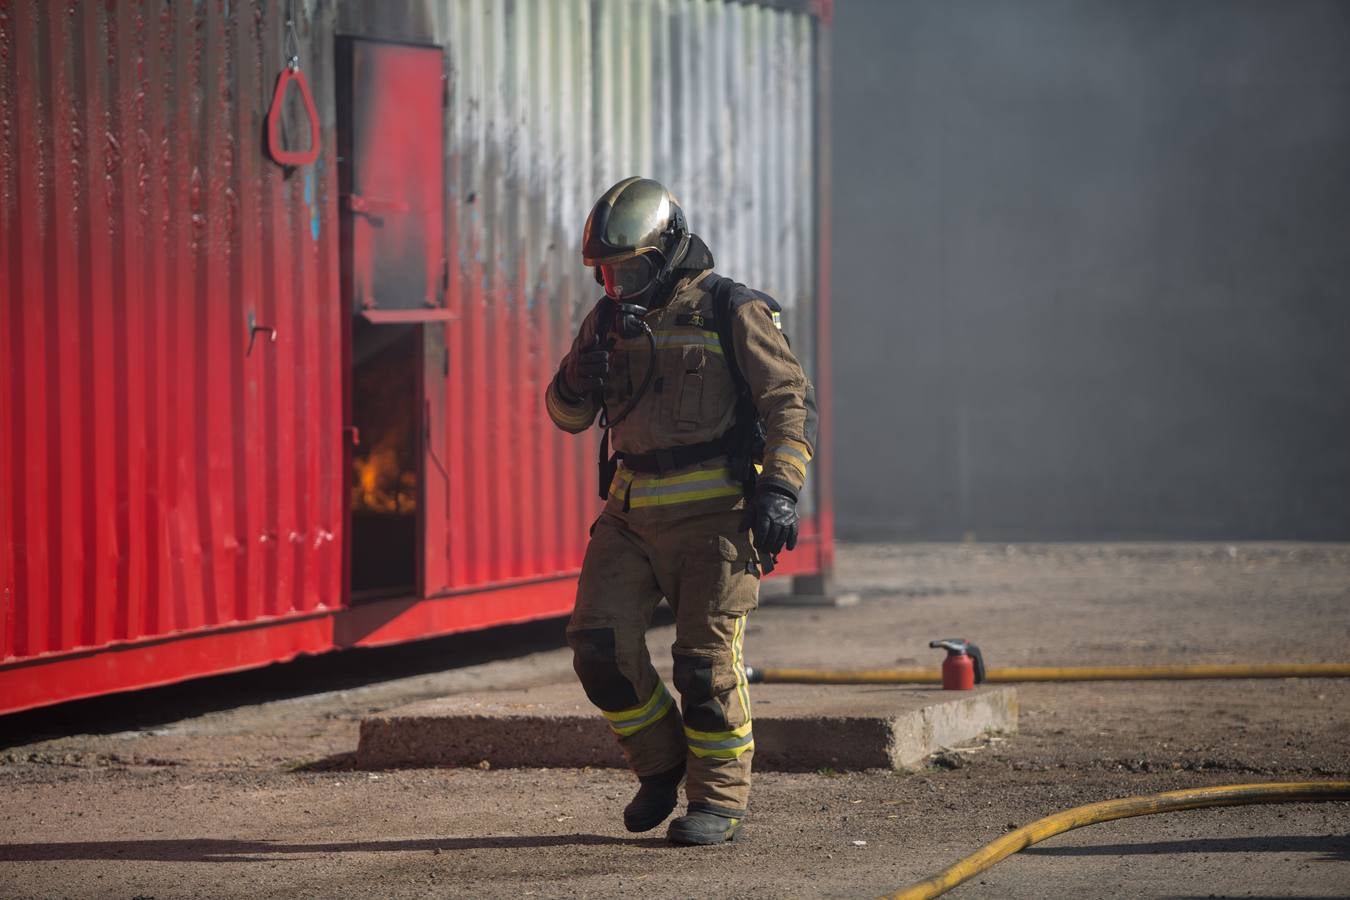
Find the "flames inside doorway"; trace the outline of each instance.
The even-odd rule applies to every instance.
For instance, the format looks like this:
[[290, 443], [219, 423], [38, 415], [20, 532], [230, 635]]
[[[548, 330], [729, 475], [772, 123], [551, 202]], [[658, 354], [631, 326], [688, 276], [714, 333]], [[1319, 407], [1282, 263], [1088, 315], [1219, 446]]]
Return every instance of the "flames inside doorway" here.
[[359, 318], [353, 327], [353, 422], [358, 432], [358, 443], [352, 448], [351, 497], [352, 531], [351, 535], [352, 599], [415, 593], [418, 492], [420, 456], [417, 439], [418, 379], [420, 325], [373, 325]]

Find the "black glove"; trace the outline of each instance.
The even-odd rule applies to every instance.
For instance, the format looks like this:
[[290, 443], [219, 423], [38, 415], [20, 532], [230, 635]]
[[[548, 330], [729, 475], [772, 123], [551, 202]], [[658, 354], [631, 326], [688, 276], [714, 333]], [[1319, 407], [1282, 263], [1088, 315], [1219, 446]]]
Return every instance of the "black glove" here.
[[593, 391], [601, 389], [610, 370], [609, 350], [604, 348], [592, 348], [581, 350], [569, 356], [562, 369], [562, 387], [576, 399], [580, 398]]
[[799, 521], [795, 498], [768, 485], [761, 484], [756, 491], [751, 508], [751, 526], [754, 546], [762, 554], [775, 556], [785, 548], [789, 550], [794, 549], [797, 541]]

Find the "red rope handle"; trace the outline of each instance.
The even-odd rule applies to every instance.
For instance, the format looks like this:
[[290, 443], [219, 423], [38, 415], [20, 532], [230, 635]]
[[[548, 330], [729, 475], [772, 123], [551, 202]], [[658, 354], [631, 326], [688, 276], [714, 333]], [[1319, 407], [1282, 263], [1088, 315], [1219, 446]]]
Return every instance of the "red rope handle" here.
[[[317, 110], [307, 80], [299, 66], [286, 66], [278, 76], [267, 119], [268, 149], [271, 156], [277, 163], [287, 166], [300, 166], [312, 164], [317, 160], [320, 150], [320, 129]], [[281, 136], [281, 114], [287, 85], [293, 81], [297, 84], [308, 120], [310, 134], [309, 147], [303, 150], [290, 150], [285, 148]]]

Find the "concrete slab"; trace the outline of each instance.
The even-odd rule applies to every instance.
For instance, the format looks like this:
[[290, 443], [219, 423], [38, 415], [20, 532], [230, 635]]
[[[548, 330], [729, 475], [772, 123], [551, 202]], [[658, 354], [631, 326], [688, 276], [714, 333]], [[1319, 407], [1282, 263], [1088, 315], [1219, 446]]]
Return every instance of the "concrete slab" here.
[[[1017, 729], [1018, 703], [1015, 687], [998, 686], [957, 693], [926, 686], [755, 685], [751, 688], [756, 740], [755, 767], [759, 770], [793, 771], [913, 768], [938, 750], [971, 741], [988, 731], [1012, 732]], [[611, 732], [575, 683], [540, 688], [464, 695], [415, 703], [364, 718], [355, 762], [362, 768], [421, 766], [564, 767], [624, 765]]]

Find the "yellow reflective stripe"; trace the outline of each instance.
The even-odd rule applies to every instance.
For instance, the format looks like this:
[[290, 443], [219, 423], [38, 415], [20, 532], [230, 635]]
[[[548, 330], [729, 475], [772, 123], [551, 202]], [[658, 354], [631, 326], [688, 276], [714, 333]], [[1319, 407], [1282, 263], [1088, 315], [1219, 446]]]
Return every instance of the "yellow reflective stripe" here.
[[769, 446], [765, 454], [783, 454], [797, 459], [804, 465], [810, 462], [812, 455], [808, 446], [802, 443], [791, 441], [786, 441]]
[[650, 481], [634, 480], [631, 494], [634, 498], [641, 497], [661, 497], [686, 494], [711, 489], [722, 489], [734, 484], [726, 475], [710, 475], [709, 477], [672, 484], [660, 481]]
[[733, 668], [736, 674], [736, 687], [746, 719], [744, 724], [731, 730], [719, 732], [701, 732], [686, 726], [684, 730], [690, 752], [701, 758], [734, 759], [754, 747], [749, 697], [743, 659], [743, 642], [746, 617], [741, 615], [736, 621], [733, 636]]
[[575, 406], [566, 405], [560, 398], [555, 396], [555, 388], [551, 385], [545, 393], [546, 407], [551, 417], [561, 424], [568, 426], [577, 426], [589, 424], [592, 412], [585, 403]]
[[612, 722], [620, 722], [643, 717], [665, 698], [669, 698], [669, 694], [662, 682], [658, 682], [657, 686], [654, 690], [648, 701], [641, 706], [618, 711], [611, 711], [601, 710], [602, 714]]
[[745, 752], [754, 748], [753, 740], [747, 743], [739, 746], [726, 748], [708, 749], [690, 745], [689, 750], [696, 756], [700, 758], [733, 759], [737, 758]]
[[625, 488], [632, 481], [633, 473], [620, 469], [616, 473], [612, 481], [607, 495], [612, 498], [621, 497]]
[[707, 479], [718, 478], [731, 479], [731, 473], [728, 467], [723, 466], [718, 468], [697, 470], [678, 475], [663, 476], [655, 474], [637, 473], [627, 469], [620, 469], [620, 474], [624, 474], [635, 481], [635, 486], [662, 486], [675, 485]]
[[749, 721], [742, 728], [732, 732], [722, 733], [731, 736], [714, 739], [693, 736], [706, 733], [696, 732], [686, 727], [685, 732], [689, 749], [696, 757], [705, 758], [734, 759], [755, 746]]
[[629, 505], [633, 508], [670, 505], [722, 497], [731, 497], [740, 496], [742, 488], [738, 485], [698, 491], [692, 491], [637, 498], [632, 498]]
[[700, 732], [685, 725], [684, 732], [688, 739], [708, 742], [718, 742], [741, 738], [751, 734], [752, 728], [752, 722], [747, 720], [743, 725], [729, 731], [717, 732]]
[[777, 454], [765, 454], [769, 458], [777, 462], [785, 464], [799, 473], [804, 478], [806, 475], [806, 470], [804, 465], [796, 459], [790, 456]]
[[611, 728], [620, 736], [628, 736], [649, 726], [664, 716], [673, 707], [673, 699], [661, 681], [657, 686], [649, 700], [640, 707], [616, 712], [601, 710], [602, 714], [610, 721]]
[[737, 618], [733, 641], [733, 666], [737, 680], [737, 691], [742, 703], [742, 709], [747, 721], [751, 720], [751, 711], [748, 693], [748, 681], [745, 671], [743, 651], [744, 630], [747, 616], [743, 615]]
[[806, 474], [806, 467], [812, 458], [809, 448], [804, 444], [796, 442], [783, 442], [768, 447], [765, 452], [766, 459], [770, 458], [789, 465], [796, 469], [804, 478]]
[[627, 494], [630, 508], [637, 508], [672, 505], [722, 497], [737, 497], [742, 493], [742, 486], [732, 478], [730, 470], [726, 467], [691, 471], [678, 475], [664, 476], [634, 472], [620, 468], [611, 484], [608, 497], [621, 497]]

